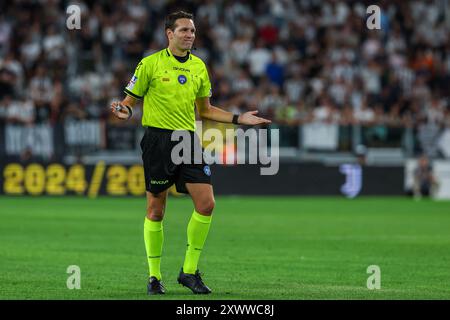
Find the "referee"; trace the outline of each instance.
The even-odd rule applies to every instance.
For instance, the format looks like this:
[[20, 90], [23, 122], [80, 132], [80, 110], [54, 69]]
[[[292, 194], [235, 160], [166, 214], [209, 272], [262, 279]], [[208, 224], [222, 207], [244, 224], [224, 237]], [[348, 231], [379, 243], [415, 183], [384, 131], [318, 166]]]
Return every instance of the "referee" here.
[[[212, 291], [203, 283], [197, 266], [201, 252], [208, 234], [215, 202], [211, 180], [211, 171], [206, 162], [175, 165], [171, 158], [171, 151], [178, 141], [171, 141], [172, 131], [184, 130], [193, 140], [199, 141], [195, 133], [195, 106], [201, 118], [220, 122], [249, 125], [269, 123], [271, 121], [256, 116], [256, 110], [239, 115], [232, 114], [210, 104], [211, 85], [206, 67], [203, 61], [191, 53], [196, 31], [192, 14], [180, 11], [167, 15], [165, 23], [165, 30], [169, 43], [168, 47], [142, 59], [137, 66], [134, 74], [124, 91], [127, 97], [120, 102], [113, 102], [110, 109], [118, 119], [127, 120], [132, 117], [132, 109], [138, 100], [143, 99], [143, 108], [142, 125], [146, 128], [144, 136], [141, 141], [142, 158], [144, 167], [147, 203], [147, 212], [144, 223], [144, 238], [149, 268], [149, 278], [147, 288], [148, 294], [165, 294], [165, 289], [161, 280], [160, 265], [164, 235], [162, 222], [164, 217], [168, 188], [175, 184], [178, 192], [188, 193], [193, 200], [194, 211], [187, 227], [187, 248], [184, 262], [177, 281], [197, 294], [208, 294]], [[191, 143], [193, 155], [194, 143]]]

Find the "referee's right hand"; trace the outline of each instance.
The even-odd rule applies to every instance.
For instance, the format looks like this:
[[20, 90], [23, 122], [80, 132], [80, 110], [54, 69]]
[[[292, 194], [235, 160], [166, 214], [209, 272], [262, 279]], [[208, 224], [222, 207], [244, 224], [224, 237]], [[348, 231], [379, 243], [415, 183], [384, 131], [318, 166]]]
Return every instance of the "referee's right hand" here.
[[126, 120], [129, 119], [129, 112], [127, 108], [120, 104], [122, 103], [119, 102], [112, 102], [110, 108], [110, 109], [114, 115], [118, 118], [122, 120]]

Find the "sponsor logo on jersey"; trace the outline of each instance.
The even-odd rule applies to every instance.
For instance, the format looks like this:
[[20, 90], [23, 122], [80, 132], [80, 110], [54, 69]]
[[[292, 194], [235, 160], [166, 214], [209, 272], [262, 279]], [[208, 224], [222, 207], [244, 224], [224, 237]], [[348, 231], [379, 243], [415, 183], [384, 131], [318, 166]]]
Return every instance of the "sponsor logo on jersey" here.
[[173, 69], [174, 70], [185, 72], [190, 72], [190, 69], [182, 68], [183, 67], [178, 67], [174, 66]]
[[134, 75], [133, 76], [128, 84], [126, 88], [129, 90], [133, 89], [134, 86], [138, 78]]
[[183, 85], [187, 82], [187, 80], [186, 76], [182, 75], [179, 75], [178, 78], [178, 82]]

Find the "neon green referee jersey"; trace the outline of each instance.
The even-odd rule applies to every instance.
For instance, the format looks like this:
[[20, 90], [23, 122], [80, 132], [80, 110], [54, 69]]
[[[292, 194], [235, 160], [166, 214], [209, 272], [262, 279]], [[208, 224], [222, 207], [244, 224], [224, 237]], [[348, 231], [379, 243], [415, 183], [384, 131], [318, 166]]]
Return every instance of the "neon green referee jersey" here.
[[138, 65], [132, 78], [124, 90], [125, 93], [137, 99], [144, 99], [143, 104], [143, 108], [142, 125], [174, 130], [186, 130], [195, 131], [195, 99], [202, 97], [211, 97], [211, 85], [206, 67], [203, 61], [199, 58], [189, 53], [189, 59], [183, 63], [178, 61], [172, 54], [170, 50], [166, 48], [142, 59]]

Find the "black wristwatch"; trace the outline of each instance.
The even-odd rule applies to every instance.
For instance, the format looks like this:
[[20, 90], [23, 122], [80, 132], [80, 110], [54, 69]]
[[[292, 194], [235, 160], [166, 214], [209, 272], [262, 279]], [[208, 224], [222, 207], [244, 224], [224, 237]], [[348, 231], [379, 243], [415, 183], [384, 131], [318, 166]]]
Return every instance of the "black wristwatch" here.
[[238, 114], [234, 114], [232, 119], [232, 123], [237, 125], [239, 124], [238, 119], [239, 119], [239, 115]]
[[127, 120], [128, 120], [132, 117], [133, 111], [132, 113], [132, 108], [126, 105], [123, 107], [126, 107], [128, 111], [129, 114]]
[[115, 108], [118, 112], [119, 111], [123, 108], [127, 108], [128, 112], [128, 118], [125, 120], [129, 120], [132, 116], [132, 111], [131, 107], [127, 106], [128, 105], [123, 105], [119, 103]]

